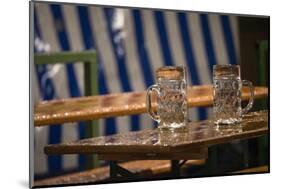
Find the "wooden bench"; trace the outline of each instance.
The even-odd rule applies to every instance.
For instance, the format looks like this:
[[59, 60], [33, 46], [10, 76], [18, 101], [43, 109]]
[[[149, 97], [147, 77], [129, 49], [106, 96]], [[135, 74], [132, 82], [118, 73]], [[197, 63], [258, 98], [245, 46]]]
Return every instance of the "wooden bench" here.
[[263, 165], [265, 166], [261, 166], [249, 168], [233, 172], [230, 173], [232, 174], [241, 174], [256, 173], [265, 173], [269, 172], [269, 168], [268, 165]]
[[[66, 185], [87, 184], [102, 183], [110, 180], [109, 166], [105, 166], [103, 167], [97, 168], [89, 170], [76, 173], [68, 174], [47, 179], [35, 180], [34, 185], [38, 187], [43, 186], [51, 186]], [[132, 161], [118, 164], [125, 168], [138, 175], [140, 178], [145, 176], [145, 177], [149, 176], [154, 177], [158, 177], [162, 174], [168, 173], [171, 169], [171, 160], [140, 160], [138, 161]], [[190, 160], [186, 161], [182, 167], [187, 169], [195, 166], [199, 166], [204, 164], [206, 160], [202, 159], [200, 160]]]

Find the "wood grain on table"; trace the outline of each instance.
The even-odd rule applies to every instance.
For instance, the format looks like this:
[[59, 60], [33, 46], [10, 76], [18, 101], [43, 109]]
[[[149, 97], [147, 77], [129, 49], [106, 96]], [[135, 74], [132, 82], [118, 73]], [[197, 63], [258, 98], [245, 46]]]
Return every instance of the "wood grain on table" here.
[[[34, 126], [42, 126], [70, 122], [82, 121], [119, 116], [130, 115], [137, 114], [146, 113], [146, 91], [142, 92], [130, 92], [124, 93], [103, 95], [56, 100], [48, 101], [43, 101], [35, 105], [34, 114]], [[188, 88], [188, 106], [191, 107], [210, 106], [213, 102], [213, 91], [211, 85], [204, 85], [202, 86], [196, 86]], [[268, 89], [265, 87], [255, 87], [254, 96], [256, 98], [262, 98], [268, 96]], [[242, 89], [242, 99], [245, 100], [249, 99], [249, 89], [246, 87]], [[154, 102], [152, 105], [155, 110], [157, 105], [154, 98]]]

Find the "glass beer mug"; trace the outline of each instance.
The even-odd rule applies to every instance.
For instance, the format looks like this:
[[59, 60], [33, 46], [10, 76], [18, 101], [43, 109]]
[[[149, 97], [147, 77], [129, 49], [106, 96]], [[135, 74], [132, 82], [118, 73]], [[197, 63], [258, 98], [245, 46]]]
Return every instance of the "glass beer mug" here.
[[[242, 115], [248, 112], [252, 108], [254, 99], [253, 100], [254, 94], [254, 90], [251, 82], [246, 80], [241, 80], [240, 75], [240, 65], [213, 65], [213, 84], [214, 92], [213, 90], [214, 100], [214, 122], [217, 124], [228, 124], [239, 123], [242, 119]], [[249, 86], [250, 92], [250, 99], [248, 105], [242, 109], [241, 104], [241, 90], [243, 85]]]
[[[147, 104], [147, 110], [152, 119], [158, 122], [158, 128], [163, 129], [167, 129], [169, 130], [179, 128], [183, 126], [187, 123], [188, 119], [187, 104], [186, 92], [187, 88], [185, 73], [185, 67], [178, 67], [168, 66], [159, 68], [156, 72], [156, 77], [157, 83], [151, 86], [147, 90], [146, 102]], [[157, 95], [157, 114], [152, 109], [152, 94], [154, 91]]]

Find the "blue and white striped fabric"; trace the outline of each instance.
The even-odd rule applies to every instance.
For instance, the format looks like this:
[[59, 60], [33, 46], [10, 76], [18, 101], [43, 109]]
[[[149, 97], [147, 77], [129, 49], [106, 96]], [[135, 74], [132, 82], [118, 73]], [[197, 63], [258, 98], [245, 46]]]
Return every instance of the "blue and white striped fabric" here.
[[[239, 60], [239, 49], [237, 16], [232, 16], [213, 14], [203, 14], [184, 12], [135, 9], [120, 9], [91, 6], [66, 5], [35, 3], [35, 23], [36, 51], [46, 50], [51, 52], [72, 51], [82, 51], [86, 49], [95, 49], [98, 54], [98, 65], [99, 71], [98, 82], [100, 94], [130, 91], [142, 91], [155, 82], [154, 71], [159, 67], [167, 65], [186, 65], [188, 70], [188, 80], [191, 85], [211, 84], [211, 70], [213, 64], [236, 64]], [[54, 173], [60, 171], [80, 169], [84, 161], [83, 156], [74, 155], [47, 157], [43, 152], [44, 145], [51, 143], [56, 143], [76, 140], [85, 136], [84, 123], [67, 123], [60, 126], [36, 128], [35, 139], [35, 171], [37, 175]], [[83, 79], [83, 64], [58, 65], [36, 66], [35, 73], [37, 81], [34, 87], [35, 101], [83, 96], [84, 92]], [[101, 135], [105, 135], [153, 127], [153, 121], [146, 115], [147, 114], [110, 118], [99, 121]], [[205, 119], [209, 114], [211, 109], [199, 108], [194, 108], [189, 111], [192, 120]]]

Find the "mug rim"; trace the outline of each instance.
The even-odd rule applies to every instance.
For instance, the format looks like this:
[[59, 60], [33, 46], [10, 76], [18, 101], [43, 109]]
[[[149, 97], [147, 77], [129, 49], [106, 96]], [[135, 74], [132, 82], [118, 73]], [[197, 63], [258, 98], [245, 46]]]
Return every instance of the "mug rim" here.
[[183, 66], [162, 66], [158, 68], [157, 67], [156, 72], [161, 70], [162, 72], [162, 70], [164, 71], [168, 70], [166, 71], [173, 70], [180, 70], [180, 71], [185, 67]]
[[180, 79], [181, 79], [185, 77], [185, 67], [183, 66], [161, 66], [163, 67], [159, 67], [156, 71], [155, 74], [157, 79], [162, 78]]
[[[229, 75], [231, 72], [231, 74], [236, 73], [236, 75], [240, 77], [241, 74], [240, 69], [240, 65], [237, 65], [228, 64], [224, 65], [213, 65], [213, 76], [216, 76], [219, 71], [220, 73], [220, 69], [222, 69], [222, 71], [221, 75], [226, 75], [224, 74]], [[226, 72], [224, 73], [223, 74], [224, 70], [224, 68]]]
[[217, 68], [226, 67], [240, 67], [240, 65], [236, 64], [237, 65], [229, 64], [222, 65], [220, 64], [217, 64], [213, 65], [213, 68]]

